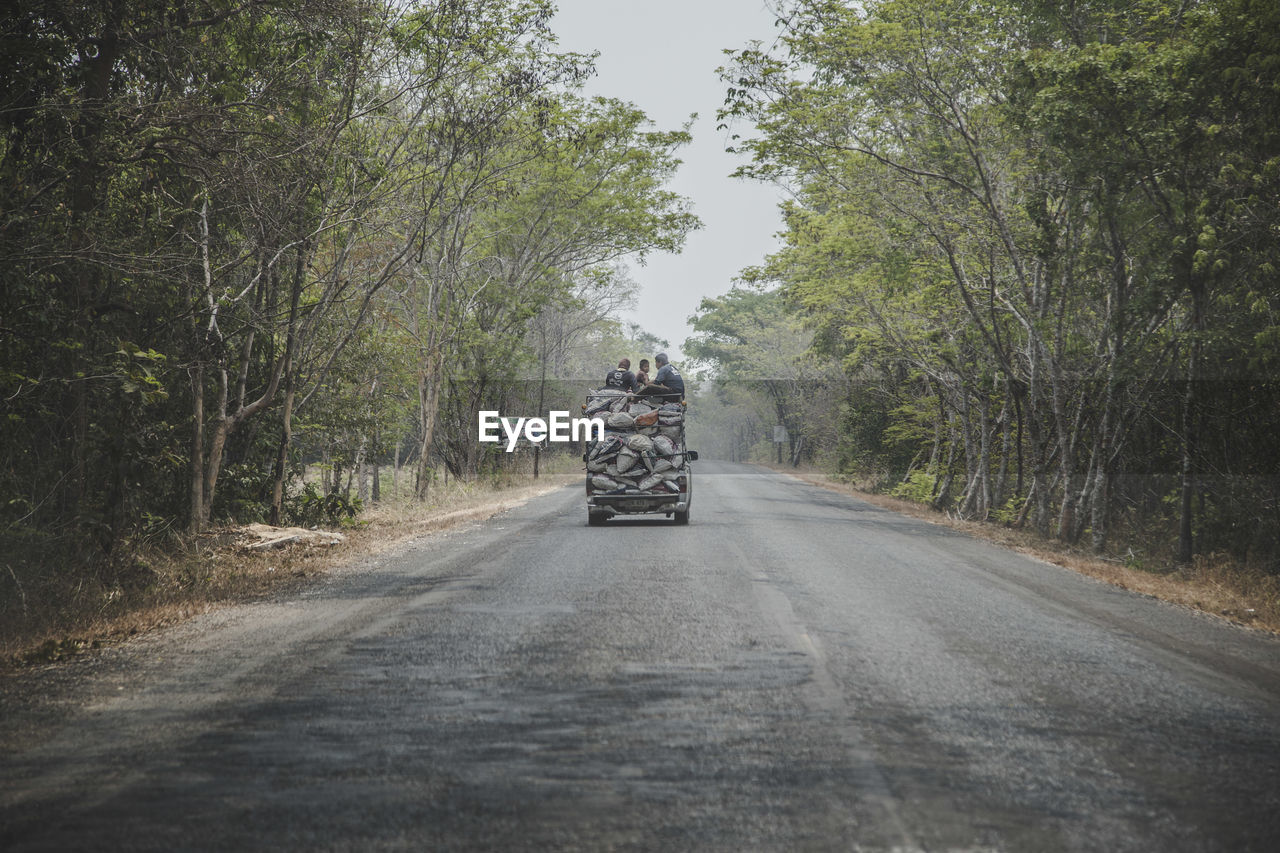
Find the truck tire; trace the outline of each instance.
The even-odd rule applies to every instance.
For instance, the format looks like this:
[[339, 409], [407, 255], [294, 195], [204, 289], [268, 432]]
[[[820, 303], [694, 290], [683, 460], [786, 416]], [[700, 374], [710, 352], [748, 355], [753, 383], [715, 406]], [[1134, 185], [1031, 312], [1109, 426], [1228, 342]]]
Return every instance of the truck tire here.
[[677, 525], [687, 525], [689, 522], [690, 513], [688, 509], [684, 511], [676, 511], [673, 515], [674, 520]]

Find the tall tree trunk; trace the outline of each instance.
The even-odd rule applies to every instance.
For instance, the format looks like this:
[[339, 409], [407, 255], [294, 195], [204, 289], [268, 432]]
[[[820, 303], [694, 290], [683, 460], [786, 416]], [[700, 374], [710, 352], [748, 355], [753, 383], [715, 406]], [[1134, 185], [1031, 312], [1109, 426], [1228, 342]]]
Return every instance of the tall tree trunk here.
[[402, 441], [397, 439], [394, 449], [392, 480], [392, 496], [393, 500], [398, 500], [398, 492], [401, 463]]
[[1071, 532], [1075, 526], [1077, 500], [1076, 499], [1074, 461], [1073, 455], [1068, 449], [1060, 449], [1059, 478], [1062, 483], [1062, 501], [1059, 509], [1057, 538], [1062, 541], [1071, 542]]
[[1104, 551], [1107, 543], [1110, 503], [1110, 476], [1108, 470], [1108, 460], [1105, 458], [1100, 461], [1095, 474], [1090, 501], [1091, 512], [1090, 516], [1091, 548], [1096, 554]]
[[1050, 456], [1042, 422], [1042, 391], [1037, 377], [1033, 374], [1028, 396], [1027, 429], [1032, 448], [1032, 460], [1031, 483], [1028, 489], [1028, 500], [1035, 498], [1032, 514], [1033, 523], [1038, 533], [1045, 538], [1049, 536], [1051, 491], [1048, 486]]
[[962, 404], [966, 486], [961, 496], [958, 512], [964, 518], [972, 517], [980, 500], [979, 495], [981, 488], [981, 462], [978, 447], [979, 441], [974, 439], [973, 404], [967, 391], [962, 391]]
[[[1198, 387], [1201, 350], [1201, 340], [1196, 334], [1190, 342], [1182, 418], [1182, 454], [1180, 478], [1180, 510], [1177, 558], [1180, 563], [1189, 564], [1194, 556], [1193, 526], [1194, 520], [1193, 498], [1195, 491], [1195, 460], [1198, 438], [1198, 410], [1199, 406]], [[1193, 330], [1197, 331], [1200, 324], [1199, 317], [1193, 317]], [[1193, 313], [1199, 314], [1198, 304]]]
[[220, 374], [218, 415], [213, 423], [206, 463], [204, 467], [204, 480], [203, 484], [201, 530], [209, 524], [211, 517], [211, 509], [222, 462], [226, 442], [234, 423], [227, 413], [228, 374], [224, 368]]
[[382, 491], [380, 481], [381, 476], [380, 451], [382, 444], [382, 435], [380, 429], [375, 429], [373, 436], [373, 447], [380, 452], [371, 453], [371, 500], [375, 505], [382, 500]]
[[1000, 509], [1005, 505], [1008, 488], [1007, 482], [1011, 456], [1013, 449], [1010, 404], [1010, 395], [1006, 393], [998, 422], [1001, 427], [1001, 451], [998, 472], [993, 484], [992, 509]]
[[927, 470], [935, 479], [935, 489], [939, 473], [944, 435], [944, 431], [947, 419], [947, 413], [941, 387], [934, 389], [926, 376], [926, 392], [933, 392], [938, 404], [938, 412], [934, 422], [934, 435]]
[[[541, 366], [540, 373], [538, 402], [536, 411], [537, 416], [541, 417], [545, 403], [545, 393], [547, 366], [549, 355], [547, 348], [546, 333], [540, 324], [542, 351], [540, 355]], [[540, 469], [540, 444], [536, 444], [533, 453], [533, 478], [538, 480]]]
[[362, 439], [353, 467], [353, 473], [356, 479], [357, 498], [363, 503], [368, 501], [369, 495], [369, 480], [366, 461], [367, 440]]
[[798, 432], [793, 440], [793, 444], [790, 459], [791, 467], [795, 468], [798, 467], [804, 450], [804, 434]]
[[422, 430], [418, 462], [418, 474], [414, 498], [423, 502], [427, 498], [431, 475], [430, 456], [435, 437], [436, 420], [438, 415], [440, 378], [436, 356], [432, 353], [419, 376], [418, 388], [419, 392], [419, 407]]
[[282, 410], [282, 427], [274, 469], [271, 510], [269, 521], [274, 526], [281, 526], [283, 515], [283, 497], [288, 468], [288, 459], [292, 434], [291, 423], [296, 391], [291, 370], [287, 381]]
[[1016, 433], [1014, 442], [1016, 453], [1016, 481], [1014, 487], [1014, 494], [1019, 495], [1023, 494], [1024, 480], [1024, 441], [1023, 436], [1024, 428], [1023, 411], [1021, 402], [1023, 393], [1020, 389], [1014, 393], [1013, 397], [1016, 422]]
[[1106, 384], [1095, 449], [1096, 463], [1089, 502], [1090, 509], [1091, 548], [1096, 553], [1104, 552], [1109, 534], [1111, 478], [1113, 463], [1122, 440], [1120, 426], [1125, 417], [1121, 413], [1117, 390], [1117, 377], [1126, 358], [1128, 343], [1130, 292], [1133, 284], [1126, 245], [1115, 204], [1115, 194], [1108, 184], [1104, 191], [1107, 200], [1102, 217], [1111, 257], [1111, 277], [1106, 329], [1107, 339]]
[[992, 507], [992, 489], [990, 469], [992, 424], [990, 418], [990, 401], [984, 398], [979, 404], [980, 412], [979, 452], [978, 467], [979, 499], [978, 514], [980, 518], [985, 519], [989, 517]]
[[957, 446], [959, 442], [957, 431], [958, 416], [952, 412], [951, 419], [951, 427], [948, 445], [947, 456], [942, 473], [938, 481], [937, 492], [930, 506], [938, 510], [946, 509], [951, 501], [952, 484], [954, 477], [954, 466]]
[[1014, 530], [1021, 530], [1023, 525], [1027, 523], [1027, 513], [1031, 511], [1031, 507], [1035, 502], [1031, 499], [1035, 497], [1036, 484], [1034, 479], [1031, 482], [1031, 491], [1027, 493], [1027, 499], [1022, 502], [1022, 509], [1018, 510], [1018, 517], [1014, 519], [1013, 526]]
[[[214, 426], [206, 463], [204, 467], [204, 483], [201, 527], [208, 524], [227, 439], [240, 425], [270, 405], [278, 393], [281, 383], [293, 360], [297, 339], [297, 323], [305, 266], [306, 244], [300, 250], [291, 291], [291, 303], [286, 332], [285, 350], [275, 358], [271, 366], [267, 386], [256, 400], [247, 403], [245, 395], [248, 373], [248, 362], [252, 358], [255, 335], [253, 329], [247, 334], [240, 353], [241, 364], [237, 379], [235, 412], [227, 410], [231, 391], [229, 371], [225, 365], [220, 369], [219, 384], [218, 416]], [[206, 259], [206, 281], [210, 277]], [[207, 240], [207, 232], [201, 235]]]
[[1072, 531], [1075, 527], [1075, 517], [1077, 498], [1076, 483], [1076, 454], [1075, 439], [1067, 413], [1066, 384], [1059, 364], [1055, 364], [1052, 377], [1052, 403], [1055, 429], [1058, 441], [1059, 475], [1062, 488], [1062, 497], [1059, 512], [1057, 537], [1063, 541], [1070, 541]]
[[1114, 424], [1119, 418], [1116, 412], [1115, 364], [1114, 359], [1108, 369], [1107, 384], [1097, 430], [1092, 466], [1092, 480], [1088, 487], [1087, 502], [1089, 506], [1090, 546], [1094, 551], [1100, 553], [1105, 549], [1108, 532], [1111, 460], [1114, 454], [1112, 443]]
[[189, 514], [188, 530], [192, 533], [200, 532], [204, 523], [205, 515], [203, 502], [204, 486], [203, 462], [204, 458], [204, 368], [202, 363], [198, 363], [191, 368], [192, 406], [193, 421], [191, 433], [189, 475]]

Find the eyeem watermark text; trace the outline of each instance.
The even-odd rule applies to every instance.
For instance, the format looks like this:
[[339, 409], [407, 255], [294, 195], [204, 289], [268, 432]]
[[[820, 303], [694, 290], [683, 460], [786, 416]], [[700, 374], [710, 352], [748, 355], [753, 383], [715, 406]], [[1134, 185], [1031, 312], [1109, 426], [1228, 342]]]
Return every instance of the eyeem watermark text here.
[[497, 443], [501, 440], [499, 430], [506, 435], [506, 452], [513, 452], [521, 435], [533, 444], [547, 440], [553, 442], [575, 442], [584, 439], [599, 441], [604, 439], [604, 421], [599, 418], [571, 418], [568, 411], [551, 410], [548, 419], [536, 418], [517, 418], [501, 417], [497, 411], [479, 411], [478, 440], [483, 443]]

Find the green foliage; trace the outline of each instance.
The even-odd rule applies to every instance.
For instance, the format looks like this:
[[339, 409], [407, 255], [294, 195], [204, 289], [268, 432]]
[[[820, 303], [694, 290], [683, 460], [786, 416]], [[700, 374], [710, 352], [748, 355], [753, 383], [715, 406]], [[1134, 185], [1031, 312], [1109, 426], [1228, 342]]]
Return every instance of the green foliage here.
[[892, 489], [890, 493], [892, 496], [922, 504], [928, 504], [936, 497], [937, 489], [937, 480], [936, 476], [925, 471], [917, 470], [910, 473], [907, 478]]
[[271, 488], [271, 473], [251, 464], [231, 464], [224, 468], [221, 480], [222, 493], [220, 503], [221, 512], [225, 521], [243, 523], [260, 523], [266, 521], [270, 507], [268, 500]]
[[[1011, 522], [1028, 509], [1033, 525], [1071, 541], [1087, 533], [1102, 548], [1110, 520], [1141, 504], [1154, 517], [1161, 513], [1128, 486], [1148, 476], [1177, 493], [1178, 517], [1201, 547], [1277, 551], [1246, 530], [1271, 530], [1277, 426], [1254, 414], [1267, 409], [1280, 294], [1275, 282], [1279, 208], [1263, 199], [1280, 195], [1280, 6], [1248, 0], [1074, 4], [893, 0], [859, 4], [819, 0], [790, 7], [775, 48], [739, 50], [722, 73], [729, 94], [721, 116], [728, 124], [747, 119], [756, 132], [733, 146], [751, 157], [739, 174], [791, 183], [783, 248], [746, 276], [779, 284], [786, 315], [812, 330], [812, 354], [837, 363], [874, 395], [847, 404], [838, 425], [842, 466], [884, 481], [927, 458], [935, 487], [967, 513]], [[710, 327], [703, 344], [736, 378], [750, 376], [749, 336], [725, 336]], [[723, 300], [706, 301], [710, 316], [726, 314]]]
[[856, 383], [841, 407], [837, 429], [839, 436], [838, 470], [842, 473], [888, 483], [899, 481], [918, 458], [921, 446], [926, 446], [931, 430], [926, 434], [917, 419], [920, 413], [912, 412], [912, 400], [895, 406], [895, 396], [908, 394], [912, 389], [907, 383], [898, 388], [889, 388], [869, 382]]
[[[557, 51], [546, 1], [214, 3], [200, 14], [172, 0], [127, 0], [106, 4], [17, 0], [6, 7], [0, 73], [0, 407], [0, 545], [10, 552], [48, 536], [66, 545], [48, 559], [81, 567], [126, 543], [208, 523], [270, 519], [276, 497], [289, 495], [304, 456], [325, 456], [344, 471], [410, 448], [422, 419], [418, 391], [451, 375], [488, 381], [532, 352], [524, 335], [541, 312], [588, 310], [591, 290], [578, 282], [609, 279], [616, 258], [677, 249], [698, 220], [667, 186], [689, 130], [656, 130], [635, 106], [576, 93], [592, 70], [590, 57]], [[314, 497], [298, 512], [314, 520], [351, 519], [357, 506], [343, 485], [337, 496]], [[465, 406], [501, 393], [450, 398], [445, 394], [454, 437], [475, 421]]]
[[1011, 525], [1016, 522], [1026, 501], [1024, 496], [1014, 494], [1009, 497], [1007, 501], [998, 509], [994, 510], [991, 514], [991, 520], [1006, 525]]
[[345, 524], [355, 519], [363, 510], [363, 502], [358, 498], [352, 497], [342, 492], [324, 492], [315, 483], [306, 482], [299, 493], [289, 498], [287, 502], [287, 512], [289, 521], [296, 525], [310, 527], [332, 526]]
[[[787, 458], [793, 464], [833, 452], [830, 431], [813, 427], [814, 422], [831, 416], [846, 382], [832, 366], [810, 358], [807, 351], [813, 336], [803, 328], [801, 322], [788, 311], [782, 290], [766, 288], [761, 282], [735, 288], [719, 298], [703, 298], [697, 314], [691, 320], [695, 334], [685, 342], [683, 350], [707, 369], [708, 376], [736, 388], [736, 407], [751, 406], [754, 411], [749, 420], [768, 425], [785, 427], [788, 439]], [[749, 456], [751, 446], [744, 434], [739, 434], [736, 448], [730, 455], [735, 458]]]

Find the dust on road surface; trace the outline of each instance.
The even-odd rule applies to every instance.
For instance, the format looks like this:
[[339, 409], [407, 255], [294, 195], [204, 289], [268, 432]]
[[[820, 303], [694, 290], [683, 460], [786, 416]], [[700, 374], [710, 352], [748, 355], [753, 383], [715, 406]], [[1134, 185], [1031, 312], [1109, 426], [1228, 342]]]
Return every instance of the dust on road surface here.
[[948, 530], [750, 466], [700, 462], [691, 526], [638, 518], [588, 528], [580, 487], [559, 490], [470, 528], [416, 540], [324, 579], [300, 594], [222, 611], [54, 670], [16, 675], [0, 691], [0, 849], [111, 849], [1070, 850], [1231, 851], [1280, 849], [1280, 640], [1101, 584]]

